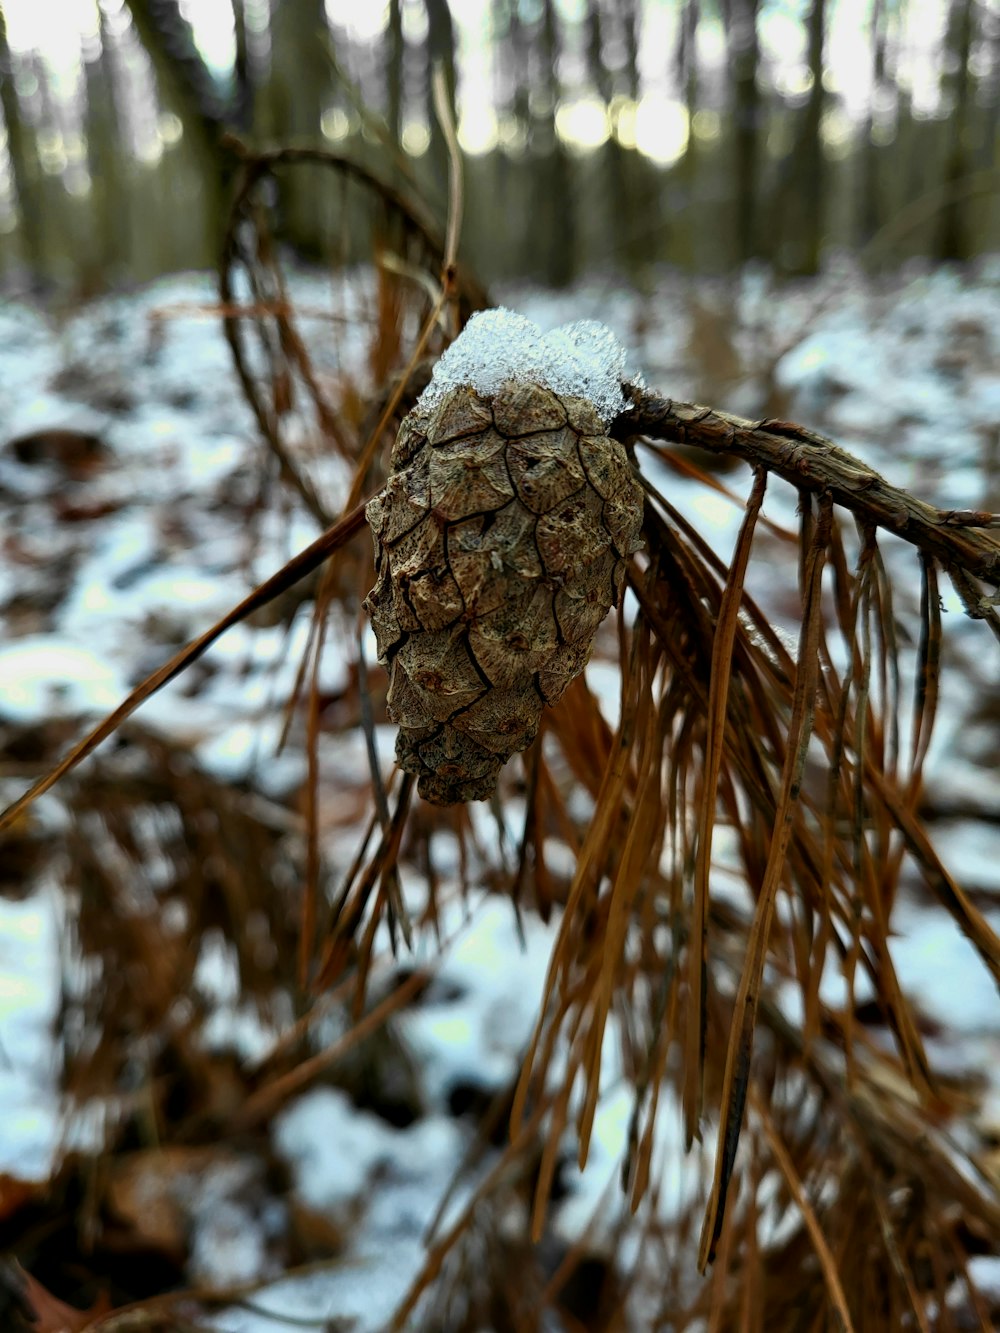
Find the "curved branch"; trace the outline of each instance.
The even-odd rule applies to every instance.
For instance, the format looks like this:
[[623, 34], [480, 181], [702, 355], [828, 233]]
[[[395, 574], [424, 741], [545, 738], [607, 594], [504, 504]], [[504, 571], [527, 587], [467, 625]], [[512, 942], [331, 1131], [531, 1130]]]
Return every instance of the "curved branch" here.
[[[620, 438], [641, 435], [670, 442], [693, 445], [717, 454], [733, 455], [776, 474], [798, 488], [818, 493], [829, 492], [836, 503], [934, 556], [949, 571], [955, 570], [1000, 587], [1000, 539], [986, 530], [998, 526], [997, 516], [984, 512], [939, 510], [887, 482], [879, 473], [825, 437], [795, 423], [772, 419], [752, 421], [708, 407], [675, 401], [647, 389], [625, 384], [623, 389], [630, 406], [614, 422], [611, 433]], [[991, 599], [984, 599], [985, 606], [966, 606], [971, 614], [989, 618]]]
[[259, 180], [282, 166], [314, 165], [331, 169], [368, 188], [402, 216], [421, 237], [432, 256], [440, 262], [444, 253], [443, 242], [434, 224], [424, 213], [420, 205], [404, 195], [375, 171], [343, 152], [314, 145], [284, 145], [258, 151], [248, 149], [237, 137], [229, 135], [225, 141], [227, 147], [241, 158], [244, 171], [231, 205], [230, 222], [237, 216]]
[[[426, 253], [429, 270], [450, 267], [459, 304], [466, 318], [471, 311], [488, 305], [487, 295], [469, 274], [457, 274], [446, 253], [446, 245], [419, 202], [408, 197], [378, 173], [343, 152], [309, 145], [288, 145], [253, 151], [235, 135], [227, 135], [222, 145], [239, 167], [222, 244], [219, 268], [219, 286], [223, 327], [243, 393], [286, 481], [290, 483], [322, 528], [334, 521], [308, 477], [296, 465], [284, 441], [278, 416], [262, 388], [256, 383], [243, 345], [242, 320], [236, 295], [235, 270], [238, 264], [253, 269], [254, 251], [241, 232], [248, 220], [257, 236], [257, 250], [267, 249], [277, 286], [283, 287], [279, 267], [269, 244], [262, 244], [261, 235], [267, 224], [254, 211], [255, 192], [262, 181], [281, 169], [305, 166], [322, 167], [364, 188], [403, 221], [409, 235], [417, 238]], [[304, 378], [325, 431], [348, 458], [354, 454], [332, 404], [326, 400], [312, 372], [306, 345], [294, 327], [295, 310], [284, 300], [274, 312], [281, 343]]]

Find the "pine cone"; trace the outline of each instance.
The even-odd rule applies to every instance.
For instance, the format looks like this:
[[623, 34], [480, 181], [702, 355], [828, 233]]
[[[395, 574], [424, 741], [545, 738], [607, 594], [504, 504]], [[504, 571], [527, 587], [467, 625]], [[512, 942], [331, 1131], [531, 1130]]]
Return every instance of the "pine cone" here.
[[554, 704], [588, 660], [597, 628], [620, 594], [627, 558], [638, 546], [643, 498], [620, 443], [609, 439], [591, 403], [531, 384], [510, 382], [489, 401], [470, 388], [452, 388], [431, 413], [415, 408], [403, 421], [391, 456], [388, 482], [366, 511], [375, 544], [377, 581], [366, 601], [382, 662], [389, 671], [388, 712], [399, 725], [397, 759], [403, 769], [417, 776], [420, 795], [439, 805], [486, 798], [494, 791], [500, 767], [535, 738], [544, 704]]

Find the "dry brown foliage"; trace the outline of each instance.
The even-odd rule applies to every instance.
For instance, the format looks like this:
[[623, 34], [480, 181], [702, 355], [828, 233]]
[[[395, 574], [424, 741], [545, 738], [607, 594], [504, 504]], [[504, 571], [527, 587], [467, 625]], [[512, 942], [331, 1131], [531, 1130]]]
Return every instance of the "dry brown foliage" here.
[[[318, 760], [323, 715], [315, 671], [331, 606], [356, 623], [373, 567], [359, 502], [382, 484], [394, 428], [426, 379], [426, 361], [483, 295], [457, 278], [453, 262], [403, 197], [334, 155], [306, 155], [373, 197], [383, 214], [369, 394], [322, 385], [300, 336], [257, 184], [302, 157], [289, 151], [247, 159], [227, 243], [220, 297], [239, 375], [280, 474], [327, 529], [319, 541], [147, 682], [2, 817], [7, 825], [221, 633], [320, 567], [313, 646], [303, 667], [304, 725], [312, 759], [300, 823], [276, 830], [245, 798], [211, 783], [184, 756], [133, 733], [144, 763], [123, 774], [120, 751], [66, 792], [74, 827], [67, 844], [80, 894], [72, 955], [95, 964], [106, 983], [78, 993], [71, 1085], [82, 1094], [121, 1092], [138, 1031], [158, 1038], [129, 1112], [133, 1126], [144, 1099], [161, 1135], [198, 1142], [206, 1132], [253, 1134], [295, 1093], [338, 1070], [428, 984], [428, 972], [400, 973], [388, 991], [379, 983], [378, 923], [388, 920], [394, 942], [437, 931], [440, 896], [452, 891], [434, 871], [439, 839], [458, 844], [458, 892], [469, 898], [482, 884], [557, 923], [544, 1004], [517, 1083], [480, 1110], [481, 1147], [463, 1167], [476, 1186], [455, 1220], [429, 1241], [426, 1262], [393, 1326], [429, 1330], [498, 1329], [564, 1329], [881, 1330], [986, 1327], [995, 1316], [968, 1274], [971, 1255], [996, 1252], [1000, 1215], [996, 1174], [970, 1136], [953, 1137], [976, 1092], [933, 1069], [920, 1012], [898, 985], [889, 941], [902, 888], [940, 904], [1000, 981], [1000, 939], [936, 854], [921, 818], [924, 766], [946, 665], [938, 583], [944, 570], [971, 613], [997, 631], [996, 605], [982, 587], [1000, 580], [1000, 549], [989, 514], [945, 514], [905, 494], [822, 438], [784, 421], [751, 422], [639, 392], [615, 427], [645, 492], [644, 547], [627, 565], [634, 612], [601, 629], [597, 651], [619, 662], [621, 721], [612, 729], [582, 676], [544, 716], [540, 737], [502, 776], [499, 799], [516, 790], [526, 809], [519, 844], [503, 857], [481, 847], [467, 812], [422, 805], [408, 773], [382, 779], [374, 737], [386, 683], [356, 645], [352, 724], [365, 735], [372, 779], [349, 816], [359, 831], [355, 862], [336, 884], [324, 874], [321, 831], [332, 784]], [[610, 1245], [557, 1247], [546, 1221], [568, 1135], [585, 1163], [602, 1086], [602, 1055], [613, 1032], [635, 1100], [623, 1184], [631, 1210]], [[211, 930], [235, 952], [244, 990], [264, 1005], [287, 1004], [287, 1036], [252, 1078], [237, 1070], [227, 1090], [194, 1040], [198, 1015], [171, 1005], [189, 991], [197, 940]], [[750, 464], [741, 532], [726, 561], [649, 478], [646, 457], [689, 477], [700, 473], [663, 443], [691, 443]], [[282, 405], [292, 394], [310, 403], [323, 444], [351, 462], [354, 478], [343, 516], [336, 517], [285, 433]], [[791, 649], [747, 586], [760, 557], [780, 565], [801, 629]], [[675, 1166], [657, 1146], [657, 1117], [680, 1105], [694, 1200], [668, 1208], [666, 1176]], [[908, 541], [917, 599], [914, 646], [906, 647], [880, 532]], [[159, 812], [156, 857], [170, 879], [138, 910], [135, 896], [151, 854], [136, 830], [139, 810]], [[798, 489], [799, 531], [778, 530], [761, 515], [769, 484]], [[332, 1043], [316, 1046], [312, 1028], [332, 998], [352, 1020]], [[405, 880], [415, 865], [429, 884], [429, 906], [411, 922]], [[845, 977], [847, 1002], [831, 1006], [820, 987], [831, 968]], [[548, 863], [553, 838], [574, 853], [569, 881]], [[171, 941], [166, 923], [173, 894], [184, 902], [184, 934]], [[253, 305], [237, 305], [233, 272], [247, 272]], [[141, 961], [150, 984], [138, 993], [123, 957]], [[244, 344], [248, 327], [265, 354], [253, 371]], [[712, 891], [720, 875], [743, 886], [742, 897]], [[875, 1001], [855, 1000], [861, 977]]]

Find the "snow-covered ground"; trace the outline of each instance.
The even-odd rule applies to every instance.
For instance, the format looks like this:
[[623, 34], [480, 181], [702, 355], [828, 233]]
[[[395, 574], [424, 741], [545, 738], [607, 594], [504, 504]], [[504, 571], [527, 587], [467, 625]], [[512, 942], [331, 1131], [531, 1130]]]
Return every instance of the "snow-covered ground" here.
[[[100, 443], [87, 458], [29, 457], [0, 440], [0, 731], [52, 718], [96, 719], [185, 641], [197, 635], [316, 534], [315, 522], [287, 496], [258, 509], [261, 445], [234, 376], [207, 279], [183, 276], [56, 320], [14, 304], [0, 308], [0, 416], [6, 441], [61, 429], [88, 433]], [[693, 314], [690, 285], [669, 274], [647, 295], [597, 280], [563, 295], [512, 289], [501, 298], [545, 329], [578, 319], [601, 319], [628, 347], [628, 368], [677, 399], [699, 398], [750, 416], [783, 415], [823, 430], [903, 486], [944, 507], [1000, 508], [1000, 264], [967, 276], [938, 271], [869, 286], [848, 272], [779, 292], [753, 273], [734, 286], [702, 286]], [[403, 1296], [425, 1253], [425, 1234], [468, 1146], [467, 1131], [449, 1111], [448, 1094], [460, 1081], [497, 1089], [513, 1077], [538, 1010], [554, 930], [531, 918], [522, 937], [508, 905], [488, 896], [470, 912], [456, 902], [440, 925], [447, 944], [431, 989], [399, 1022], [420, 1078], [427, 1113], [407, 1128], [394, 1128], [327, 1087], [292, 1101], [271, 1127], [274, 1150], [288, 1165], [297, 1199], [353, 1232], [346, 1262], [277, 1285], [210, 1320], [233, 1333], [277, 1333], [288, 1318], [356, 1317], [358, 1329], [378, 1328]], [[295, 746], [274, 759], [281, 718], [309, 632], [308, 607], [283, 626], [241, 625], [210, 649], [196, 692], [181, 678], [155, 696], [139, 716], [148, 727], [191, 746], [209, 772], [277, 796], [302, 779], [305, 759]], [[64, 1138], [51, 1027], [59, 1000], [62, 901], [51, 877], [24, 901], [0, 900], [0, 1174], [44, 1180]], [[892, 952], [903, 988], [937, 1026], [949, 1066], [1000, 1069], [1000, 1006], [995, 988], [950, 920], [923, 903], [902, 903]], [[996, 819], [1000, 813], [996, 644], [947, 597], [949, 650], [964, 663], [961, 688], [945, 696], [928, 775], [942, 799], [970, 795]], [[274, 1273], [267, 1240], [281, 1220], [248, 1206], [238, 1173], [191, 1181], [192, 1280], [225, 1285]], [[616, 1083], [612, 1053], [587, 1172], [557, 1209], [553, 1225], [569, 1239], [579, 1234], [618, 1177], [632, 1101]], [[1000, 929], [1000, 833], [960, 812], [935, 827], [936, 840], [956, 878], [980, 895], [993, 926]], [[671, 476], [672, 493], [720, 552], [732, 548], [741, 507]], [[238, 1013], [222, 956], [204, 963], [220, 1003], [214, 1034], [254, 1060], [271, 1039]], [[675, 1163], [672, 1201], [679, 1206], [688, 1193], [675, 1107], [663, 1105], [659, 1150]], [[339, 770], [366, 775], [362, 742], [352, 735], [334, 740]], [[320, 687], [333, 696], [347, 680], [348, 662], [334, 650], [326, 653]], [[612, 714], [617, 706], [614, 673], [598, 661], [589, 669], [593, 687]], [[795, 510], [792, 492], [775, 485], [768, 512], [787, 523]], [[24, 774], [0, 765], [0, 798], [12, 799], [25, 785]], [[323, 284], [299, 277], [292, 296], [322, 308]], [[331, 504], [339, 498], [347, 474], [334, 462], [322, 470]], [[364, 349], [337, 335], [341, 363], [362, 366]], [[330, 856], [350, 859], [354, 832], [331, 834]], [[306, 330], [320, 346], [332, 327], [318, 316]], [[40, 804], [38, 819], [59, 822], [58, 800]], [[391, 728], [377, 729], [383, 761], [392, 754]], [[1000, 1133], [999, 1081], [987, 1105]], [[466, 1200], [467, 1185], [449, 1199], [447, 1217]], [[705, 365], [706, 330], [719, 360]], [[746, 482], [738, 472], [725, 479], [740, 493]]]

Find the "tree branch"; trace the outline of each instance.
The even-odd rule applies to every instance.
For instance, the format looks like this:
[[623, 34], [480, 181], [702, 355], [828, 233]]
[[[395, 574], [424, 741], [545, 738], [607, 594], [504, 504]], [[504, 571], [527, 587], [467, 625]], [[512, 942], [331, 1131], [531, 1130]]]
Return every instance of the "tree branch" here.
[[[717, 454], [735, 455], [752, 465], [761, 466], [800, 489], [830, 493], [836, 503], [934, 556], [944, 567], [1000, 587], [1000, 539], [987, 530], [998, 526], [998, 516], [984, 512], [939, 510], [889, 483], [869, 466], [823, 436], [797, 424], [775, 419], [751, 421], [707, 407], [675, 401], [649, 390], [626, 384], [623, 388], [630, 407], [615, 420], [610, 432], [619, 438], [641, 435], [660, 440], [696, 446]], [[981, 605], [966, 606], [971, 615], [989, 618], [993, 598], [984, 598]]]

